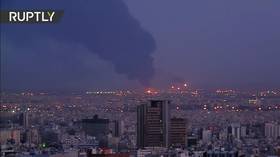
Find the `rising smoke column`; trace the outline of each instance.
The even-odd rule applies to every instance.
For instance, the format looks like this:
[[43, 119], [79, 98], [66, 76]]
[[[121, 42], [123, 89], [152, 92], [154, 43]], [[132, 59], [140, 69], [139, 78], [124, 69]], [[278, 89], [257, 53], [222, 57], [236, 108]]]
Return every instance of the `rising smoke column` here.
[[[17, 45], [30, 45], [37, 40], [46, 38], [64, 42], [68, 44], [80, 44], [88, 48], [91, 52], [96, 54], [101, 58], [113, 64], [114, 68], [117, 73], [126, 75], [130, 79], [137, 80], [146, 86], [154, 74], [154, 70], [152, 54], [156, 48], [154, 39], [150, 33], [143, 29], [138, 21], [130, 15], [129, 11], [125, 3], [120, 0], [85, 0], [81, 1], [73, 0], [63, 0], [55, 1], [50, 0], [46, 1], [30, 0], [10, 0], [2, 2], [2, 7], [6, 9], [64, 9], [64, 15], [59, 24], [33, 25], [5, 25], [3, 30], [10, 42], [11, 41]], [[45, 48], [42, 46], [40, 51], [44, 51]]]

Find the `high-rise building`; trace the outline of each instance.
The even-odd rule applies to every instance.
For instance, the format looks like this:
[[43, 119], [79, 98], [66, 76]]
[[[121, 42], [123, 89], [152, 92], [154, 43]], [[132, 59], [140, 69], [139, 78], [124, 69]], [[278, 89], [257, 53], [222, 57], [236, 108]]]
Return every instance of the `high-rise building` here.
[[179, 147], [184, 148], [186, 147], [187, 137], [187, 123], [185, 119], [181, 118], [171, 118], [170, 122], [169, 137], [169, 146], [175, 147]]
[[29, 116], [28, 112], [22, 112], [20, 115], [21, 126], [22, 125], [26, 130], [29, 126]]
[[121, 125], [120, 121], [116, 120], [114, 120], [110, 122], [110, 126], [109, 126], [112, 132], [112, 134], [114, 137], [118, 137], [122, 134], [121, 131]]
[[82, 122], [82, 126], [86, 134], [91, 136], [96, 137], [97, 140], [103, 143], [102, 146], [106, 146], [107, 144], [107, 136], [109, 133], [109, 119], [104, 119], [98, 118], [98, 115], [96, 115], [91, 119], [83, 119]]
[[169, 107], [170, 101], [164, 100], [152, 100], [144, 104], [143, 104], [137, 107], [137, 146], [138, 148], [149, 147], [168, 147], [169, 143], [169, 126], [170, 122]]
[[13, 112], [1, 111], [0, 114], [0, 128], [11, 128], [19, 126], [28, 126], [28, 118], [27, 114], [24, 113], [26, 112]]
[[246, 126], [241, 126], [240, 131], [241, 129], [240, 134], [241, 137], [246, 137], [248, 135], [248, 131]]
[[239, 123], [235, 123], [231, 125], [232, 132], [231, 130], [231, 132], [233, 137], [237, 139], [240, 139], [241, 129], [241, 127]]
[[240, 140], [241, 134], [241, 125], [238, 123], [234, 123], [232, 124], [228, 127], [227, 133], [228, 139], [228, 140], [232, 142], [234, 140]]
[[40, 137], [38, 129], [34, 128], [30, 128], [27, 132], [27, 140], [29, 144], [31, 144], [38, 145], [40, 141]]
[[275, 139], [278, 137], [280, 137], [280, 125], [279, 125], [275, 123], [266, 123], [265, 126], [265, 137]]
[[202, 135], [202, 141], [205, 143], [207, 143], [211, 141], [212, 137], [212, 131], [210, 130], [203, 130]]

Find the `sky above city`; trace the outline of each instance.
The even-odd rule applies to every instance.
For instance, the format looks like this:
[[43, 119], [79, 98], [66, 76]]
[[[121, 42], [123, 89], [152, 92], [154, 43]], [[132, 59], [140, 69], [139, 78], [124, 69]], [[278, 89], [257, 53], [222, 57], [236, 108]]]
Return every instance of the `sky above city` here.
[[193, 86], [199, 88], [241, 88], [245, 89], [266, 88], [280, 88], [280, 19], [280, 0], [265, 1], [261, 0], [236, 0], [232, 1], [216, 0], [208, 1], [186, 0], [171, 1], [165, 0], [86, 0], [82, 1], [70, 0], [52, 1], [24, 0], [3, 0], [1, 6], [5, 9], [64, 9], [64, 15], [58, 24], [42, 24], [38, 25], [6, 24], [1, 24], [1, 70], [2, 88], [7, 89], [61, 90], [132, 89], [146, 87], [166, 88], [175, 82], [188, 82]]

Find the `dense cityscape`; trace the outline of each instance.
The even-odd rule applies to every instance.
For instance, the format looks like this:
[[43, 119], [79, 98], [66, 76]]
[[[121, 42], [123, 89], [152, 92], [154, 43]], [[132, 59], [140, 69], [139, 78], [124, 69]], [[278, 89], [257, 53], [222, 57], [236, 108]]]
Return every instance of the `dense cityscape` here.
[[263, 157], [280, 155], [280, 90], [242, 91], [226, 89], [209, 90], [191, 89], [185, 84], [173, 86], [166, 90], [147, 89], [145, 92], [135, 91], [92, 91], [71, 93], [39, 92], [1, 93], [1, 128], [0, 132], [1, 142], [1, 156], [45, 156], [58, 157], [62, 156], [69, 157], [120, 156], [150, 157], [148, 156], [194, 157]]
[[280, 157], [280, 8], [280, 0], [211, 0], [207, 1], [191, 0], [40, 0], [0, 0], [0, 157]]

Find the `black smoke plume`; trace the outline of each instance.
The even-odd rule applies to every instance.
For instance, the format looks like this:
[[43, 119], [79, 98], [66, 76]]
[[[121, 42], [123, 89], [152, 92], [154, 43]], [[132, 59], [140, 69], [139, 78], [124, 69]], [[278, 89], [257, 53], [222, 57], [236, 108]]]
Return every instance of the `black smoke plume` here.
[[5, 0], [1, 2], [4, 9], [53, 9], [64, 10], [64, 15], [58, 24], [20, 25], [7, 25], [3, 26], [8, 39], [13, 42], [19, 44], [30, 44], [38, 39], [45, 38], [49, 38], [64, 42], [68, 44], [82, 44], [92, 52], [96, 54], [102, 59], [112, 63], [117, 73], [126, 75], [128, 79], [137, 80], [143, 84], [147, 85], [154, 74], [153, 59], [152, 54], [156, 48], [154, 39], [151, 34], [141, 27], [140, 23], [131, 15], [125, 3], [121, 0], [84, 0], [80, 1], [74, 0], [11, 0], [5, 1]]

